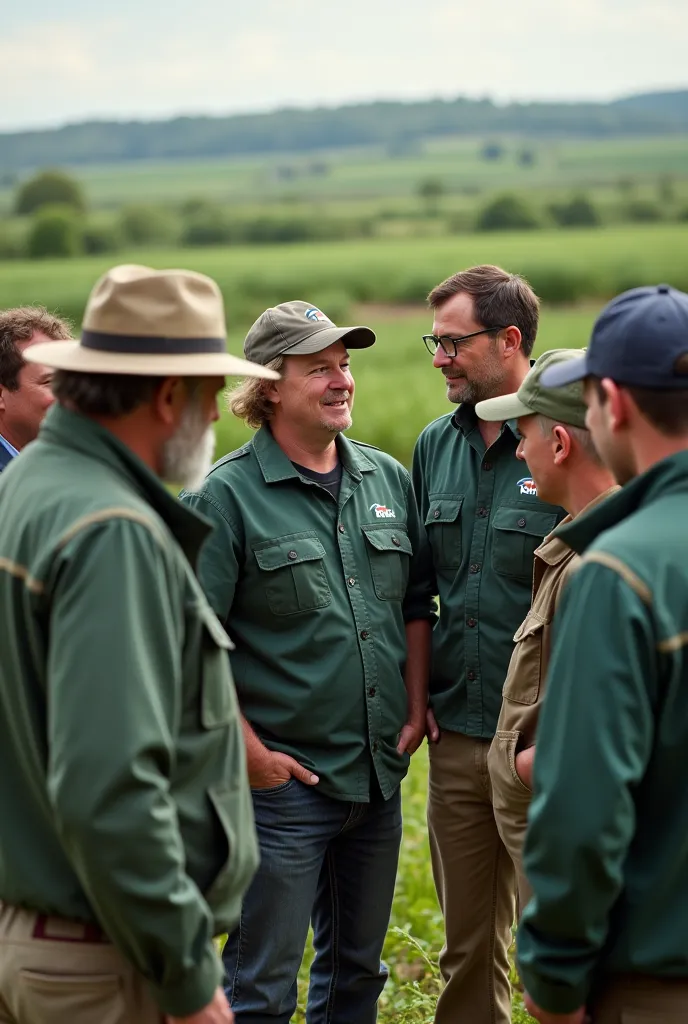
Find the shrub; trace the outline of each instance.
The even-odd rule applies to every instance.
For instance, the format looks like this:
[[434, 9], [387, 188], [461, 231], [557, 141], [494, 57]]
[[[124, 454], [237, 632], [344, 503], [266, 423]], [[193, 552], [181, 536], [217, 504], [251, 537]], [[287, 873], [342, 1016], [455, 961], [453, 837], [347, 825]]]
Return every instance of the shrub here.
[[28, 237], [28, 254], [30, 258], [37, 259], [54, 257], [61, 258], [78, 256], [83, 253], [83, 227], [79, 217], [71, 207], [52, 206], [43, 208], [36, 213]]
[[662, 219], [662, 212], [659, 206], [654, 202], [650, 200], [637, 199], [628, 203], [623, 211], [626, 219], [632, 222], [641, 223], [646, 223], [658, 221]]
[[39, 173], [19, 187], [15, 203], [16, 213], [20, 215], [29, 215], [46, 206], [53, 206], [57, 205], [69, 207], [79, 212], [83, 212], [86, 207], [85, 196], [79, 183], [69, 175], [59, 170], [47, 170]]
[[92, 222], [86, 224], [83, 230], [83, 246], [85, 253], [93, 255], [115, 252], [122, 248], [123, 242], [121, 230], [117, 224], [101, 224]]
[[178, 240], [179, 226], [173, 214], [166, 209], [152, 205], [137, 205], [126, 206], [122, 211], [119, 224], [120, 229], [125, 241], [137, 246], [162, 246], [174, 244]]
[[597, 209], [588, 197], [583, 195], [573, 196], [569, 202], [558, 204], [554, 204], [550, 207], [550, 211], [557, 224], [562, 227], [583, 227], [598, 226], [601, 220]]
[[502, 144], [497, 142], [491, 141], [493, 142], [488, 142], [482, 147], [481, 154], [482, 158], [487, 161], [496, 161], [501, 159], [505, 155], [505, 150]]
[[511, 194], [506, 194], [496, 198], [483, 208], [478, 217], [476, 227], [478, 231], [522, 230], [538, 228], [539, 220], [530, 206], [518, 196]]

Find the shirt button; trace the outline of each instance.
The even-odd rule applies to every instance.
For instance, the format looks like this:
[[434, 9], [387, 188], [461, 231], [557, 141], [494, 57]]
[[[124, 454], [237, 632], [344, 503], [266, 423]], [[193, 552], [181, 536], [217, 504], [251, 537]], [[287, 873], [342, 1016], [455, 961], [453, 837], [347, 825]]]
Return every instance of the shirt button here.
[[474, 618], [468, 618], [467, 621], [467, 625], [471, 628], [475, 627], [477, 624], [477, 620]]
[[398, 537], [394, 536], [392, 536], [391, 540], [394, 545], [398, 547], [401, 543]]
[[479, 563], [474, 563], [470, 565], [470, 573], [475, 574], [479, 572], [481, 567]]
[[340, 533], [344, 533], [345, 532], [345, 528], [343, 524], [339, 524], [338, 529]]
[[364, 640], [368, 639], [370, 635], [369, 631], [364, 629], [360, 633], [360, 638]]
[[435, 509], [433, 513], [433, 517], [436, 519], [438, 519], [439, 518], [441, 513], [439, 509]]
[[349, 577], [347, 581], [348, 585], [352, 588], [355, 584], [355, 578], [351, 577]]
[[376, 689], [374, 686], [370, 686], [368, 690], [368, 694], [370, 697], [374, 697], [376, 693]]
[[298, 556], [296, 551], [294, 550], [290, 550], [287, 556], [289, 560], [295, 560]]
[[471, 670], [470, 669], [467, 673], [467, 678], [469, 681], [473, 681], [476, 679], [476, 675], [475, 671]]
[[518, 526], [521, 527], [525, 527], [526, 525], [526, 519], [521, 517], [518, 521]]
[[483, 463], [483, 470], [486, 471], [491, 471], [492, 469], [492, 463], [488, 461], [487, 461]]
[[478, 509], [478, 515], [481, 517], [486, 517], [488, 514], [488, 509], [484, 507], [482, 507]]

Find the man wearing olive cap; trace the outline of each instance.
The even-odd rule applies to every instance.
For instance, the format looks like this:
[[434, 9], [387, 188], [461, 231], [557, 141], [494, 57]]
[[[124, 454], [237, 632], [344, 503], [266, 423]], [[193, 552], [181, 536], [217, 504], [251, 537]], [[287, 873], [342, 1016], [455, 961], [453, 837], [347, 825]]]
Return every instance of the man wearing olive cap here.
[[541, 381], [548, 388], [584, 381], [588, 427], [599, 452], [623, 488], [561, 531], [562, 539], [582, 557], [580, 567], [568, 584], [556, 615], [545, 702], [538, 731], [532, 803], [523, 861], [534, 896], [522, 915], [517, 944], [519, 969], [528, 995], [527, 1008], [543, 1024], [581, 1024], [589, 1014], [595, 1024], [683, 1024], [688, 1018], [688, 786], [688, 561], [685, 554], [688, 513], [688, 295], [664, 285], [634, 289], [613, 299], [596, 321], [587, 353], [574, 360], [546, 368]]
[[275, 378], [275, 373], [227, 354], [223, 302], [216, 283], [199, 274], [121, 265], [100, 278], [88, 300], [81, 339], [36, 343], [24, 351], [25, 360], [53, 368], [55, 401], [34, 443], [4, 471], [0, 480], [0, 839], [0, 1021], [4, 1024], [104, 1024], [108, 1022], [217, 1024], [234, 1020], [221, 986], [222, 970], [212, 937], [237, 925], [242, 897], [258, 861], [241, 730], [227, 654], [232, 645], [205, 598], [192, 568], [209, 525], [171, 496], [164, 483], [194, 485], [212, 459], [216, 396], [227, 373]]
[[530, 897], [530, 889], [523, 870], [522, 851], [531, 796], [531, 768], [535, 750], [535, 731], [545, 692], [545, 679], [550, 650], [553, 619], [563, 588], [579, 563], [577, 555], [560, 537], [560, 528], [603, 501], [615, 489], [612, 474], [601, 462], [585, 426], [586, 407], [581, 382], [554, 389], [544, 387], [541, 380], [547, 368], [577, 357], [579, 352], [556, 348], [539, 357], [517, 392], [477, 403], [477, 417], [487, 421], [515, 420], [521, 437], [516, 455], [527, 464], [540, 497], [567, 510], [567, 517], [534, 552], [532, 607], [514, 637], [515, 645], [504, 685], [502, 707], [488, 757], [493, 803], [498, 830], [516, 868], [521, 912]]
[[238, 1024], [288, 1024], [296, 1008], [296, 981], [311, 920], [316, 954], [311, 970], [307, 1019], [314, 1024], [372, 1024], [387, 972], [380, 958], [390, 914], [401, 834], [400, 783], [424, 734], [432, 596], [416, 569], [421, 530], [408, 473], [393, 459], [373, 447], [348, 439], [354, 390], [348, 350], [371, 347], [376, 337], [367, 327], [338, 328], [313, 304], [294, 300], [265, 311], [249, 331], [243, 348], [247, 357], [282, 373], [278, 383], [246, 382], [231, 397], [230, 408], [258, 431], [247, 444], [218, 462], [200, 488], [184, 498], [217, 527], [201, 553], [200, 576], [212, 605], [236, 646], [232, 661], [242, 715], [261, 856], [260, 869], [244, 900], [240, 924], [226, 945], [227, 990]]

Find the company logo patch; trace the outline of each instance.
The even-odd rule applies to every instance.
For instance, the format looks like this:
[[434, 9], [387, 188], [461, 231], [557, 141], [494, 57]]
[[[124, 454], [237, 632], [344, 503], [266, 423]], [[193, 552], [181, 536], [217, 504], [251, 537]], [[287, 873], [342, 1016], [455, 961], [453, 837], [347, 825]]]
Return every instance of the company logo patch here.
[[521, 478], [517, 483], [517, 485], [521, 494], [524, 495], [537, 496], [537, 489], [534, 480], [530, 477]]
[[377, 503], [375, 503], [370, 506], [370, 511], [374, 511], [377, 518], [396, 518], [395, 512], [390, 508], [384, 505]]
[[331, 323], [332, 321], [320, 310], [314, 307], [310, 307], [305, 312], [305, 317], [314, 322], [324, 322]]

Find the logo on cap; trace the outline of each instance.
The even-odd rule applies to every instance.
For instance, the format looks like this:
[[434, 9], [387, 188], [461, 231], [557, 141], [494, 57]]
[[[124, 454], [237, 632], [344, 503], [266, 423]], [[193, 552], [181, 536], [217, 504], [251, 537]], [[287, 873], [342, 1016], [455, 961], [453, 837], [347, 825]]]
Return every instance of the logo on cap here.
[[519, 490], [522, 495], [526, 495], [537, 496], [537, 490], [536, 485], [532, 477], [527, 477], [519, 480], [517, 483]]
[[370, 506], [370, 511], [374, 511], [377, 518], [396, 518], [395, 512], [390, 508], [384, 505], [377, 503], [375, 503]]
[[305, 317], [312, 321], [317, 322], [319, 321], [324, 322], [331, 322], [329, 318], [320, 310], [314, 307], [310, 307], [305, 312]]

